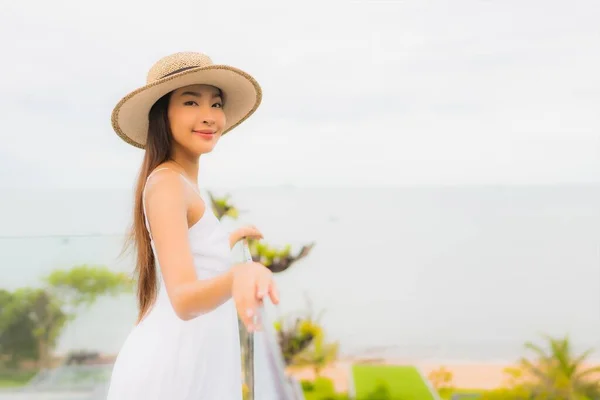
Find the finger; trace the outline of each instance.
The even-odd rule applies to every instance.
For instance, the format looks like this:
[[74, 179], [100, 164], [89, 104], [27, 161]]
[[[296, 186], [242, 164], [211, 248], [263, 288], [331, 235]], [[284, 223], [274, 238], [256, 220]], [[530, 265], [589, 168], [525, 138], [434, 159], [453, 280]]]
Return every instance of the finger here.
[[264, 238], [264, 237], [260, 231], [253, 229], [247, 229], [243, 234], [242, 238], [260, 239]]
[[252, 304], [247, 304], [245, 308], [245, 324], [246, 328], [249, 332], [253, 332], [255, 330], [256, 308], [251, 305]]
[[262, 301], [269, 292], [269, 287], [271, 283], [272, 279], [272, 272], [264, 266], [262, 264], [261, 266], [262, 271], [257, 280], [257, 298]]
[[256, 314], [256, 301], [254, 291], [254, 284], [251, 282], [247, 282], [239, 291], [237, 308], [240, 319], [248, 331], [252, 331], [253, 327], [253, 320]]
[[242, 310], [243, 314], [241, 316], [242, 321], [249, 332], [253, 332], [256, 328], [256, 324], [257, 310], [256, 300], [249, 299], [243, 303]]
[[259, 238], [263, 238], [263, 236], [261, 232], [254, 226], [250, 226], [250, 230], [253, 236]]
[[267, 294], [269, 293], [270, 279], [267, 277], [262, 277], [257, 281], [256, 292], [256, 298], [260, 301], [262, 301]]
[[272, 281], [269, 287], [269, 295], [271, 300], [275, 305], [279, 304], [280, 298], [279, 292], [276, 284]]

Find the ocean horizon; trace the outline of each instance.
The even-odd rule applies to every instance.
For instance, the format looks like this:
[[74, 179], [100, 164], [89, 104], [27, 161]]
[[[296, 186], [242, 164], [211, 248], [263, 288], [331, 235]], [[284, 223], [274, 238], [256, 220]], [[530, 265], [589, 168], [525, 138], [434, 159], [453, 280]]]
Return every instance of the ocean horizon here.
[[[306, 188], [282, 187], [214, 189], [216, 195], [230, 194], [232, 203], [242, 211], [237, 221], [222, 221], [228, 229], [248, 223], [255, 224], [264, 233], [265, 242], [279, 247], [290, 243], [296, 252], [302, 244], [317, 243], [310, 255], [276, 278], [281, 288], [281, 306], [267, 310], [273, 317], [307, 309], [307, 298], [317, 315], [322, 310], [321, 320], [330, 340], [339, 340], [343, 356], [377, 356], [410, 360], [495, 361], [513, 361], [524, 354], [524, 341], [544, 342], [540, 334], [569, 335], [577, 352], [595, 348], [594, 359], [600, 361], [600, 184], [528, 185], [423, 186], [356, 188]], [[10, 289], [41, 284], [41, 278], [52, 270], [82, 264], [106, 265], [115, 270], [132, 272], [131, 256], [119, 257], [125, 233], [131, 218], [131, 190], [56, 189], [6, 190], [0, 200], [1, 287]], [[116, 354], [135, 321], [135, 298], [128, 296], [101, 299], [69, 325], [60, 340], [57, 352], [84, 349]]]

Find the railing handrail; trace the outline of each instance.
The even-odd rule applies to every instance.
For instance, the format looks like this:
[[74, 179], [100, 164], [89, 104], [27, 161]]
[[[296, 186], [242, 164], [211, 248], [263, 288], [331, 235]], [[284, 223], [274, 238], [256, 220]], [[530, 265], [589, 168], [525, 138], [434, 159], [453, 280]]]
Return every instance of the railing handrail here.
[[[246, 339], [245, 343], [246, 347], [244, 365], [248, 369], [244, 375], [246, 377], [249, 393], [249, 400], [255, 400], [256, 386], [255, 374], [256, 358], [255, 351], [258, 339], [258, 348], [266, 353], [265, 354], [271, 374], [275, 376], [273, 382], [277, 396], [277, 400], [305, 400], [302, 392], [292, 387], [294, 382], [286, 375], [284, 358], [278, 343], [273, 324], [270, 321], [263, 305], [258, 309], [258, 315], [262, 329], [258, 332], [246, 332]], [[246, 241], [243, 241], [243, 256], [245, 261], [252, 261], [252, 257]]]

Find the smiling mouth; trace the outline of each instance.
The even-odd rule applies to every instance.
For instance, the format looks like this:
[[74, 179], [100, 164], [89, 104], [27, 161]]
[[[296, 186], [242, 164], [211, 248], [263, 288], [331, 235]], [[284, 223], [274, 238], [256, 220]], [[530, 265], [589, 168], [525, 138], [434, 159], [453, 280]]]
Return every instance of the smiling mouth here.
[[197, 134], [208, 135], [214, 135], [215, 133], [214, 131], [208, 130], [194, 130], [193, 132]]

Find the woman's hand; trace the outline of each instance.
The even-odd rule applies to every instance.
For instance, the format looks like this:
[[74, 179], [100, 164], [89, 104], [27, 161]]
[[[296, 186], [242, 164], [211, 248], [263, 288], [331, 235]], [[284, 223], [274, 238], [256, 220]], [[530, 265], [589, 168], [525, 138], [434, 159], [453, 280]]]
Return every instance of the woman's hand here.
[[274, 304], [279, 304], [279, 294], [275, 283], [273, 279], [273, 274], [268, 268], [261, 264], [256, 262], [248, 262], [235, 265], [233, 273], [232, 296], [240, 319], [245, 325], [247, 330], [251, 332], [259, 328], [260, 321], [257, 321], [258, 308], [262, 303], [263, 299], [268, 295]]
[[230, 235], [230, 247], [233, 248], [238, 241], [242, 239], [252, 239], [259, 240], [263, 238], [262, 234], [256, 227], [252, 225], [248, 225], [237, 229]]

